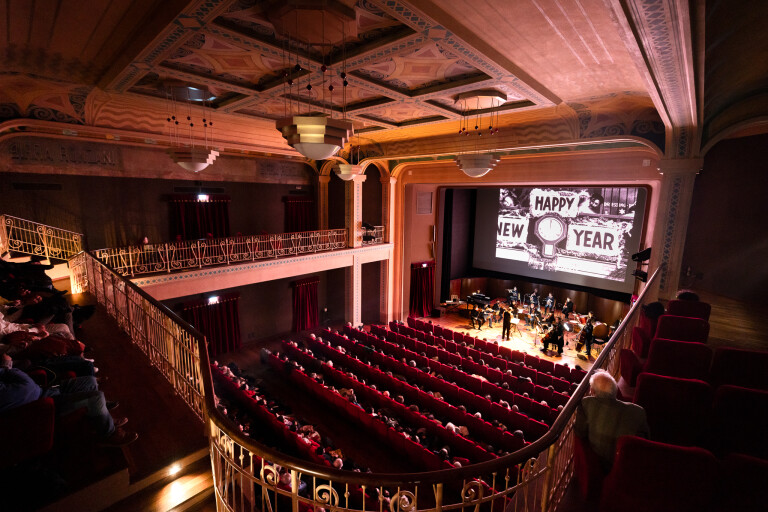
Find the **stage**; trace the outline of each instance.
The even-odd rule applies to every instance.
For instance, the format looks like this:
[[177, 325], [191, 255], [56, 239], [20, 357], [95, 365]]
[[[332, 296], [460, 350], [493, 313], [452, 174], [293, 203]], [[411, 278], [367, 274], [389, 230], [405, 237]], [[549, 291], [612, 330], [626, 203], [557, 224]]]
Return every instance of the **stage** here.
[[596, 353], [594, 346], [592, 352], [593, 358], [587, 361], [583, 348], [579, 358], [575, 350], [575, 346], [578, 339], [578, 334], [573, 332], [565, 332], [565, 339], [566, 343], [562, 356], [558, 356], [556, 347], [545, 354], [539, 351], [543, 346], [541, 341], [542, 335], [530, 329], [523, 317], [528, 315], [520, 315], [521, 319], [517, 330], [512, 326], [511, 333], [509, 341], [501, 339], [502, 325], [500, 321], [493, 324], [493, 328], [489, 328], [486, 322], [480, 330], [471, 326], [469, 318], [462, 315], [460, 309], [451, 309], [444, 312], [440, 318], [420, 317], [424, 321], [430, 321], [434, 324], [442, 326], [458, 332], [468, 333], [472, 336], [490, 341], [496, 340], [502, 346], [515, 350], [538, 356], [562, 364], [566, 364], [570, 367], [577, 366], [585, 370], [591, 369]]

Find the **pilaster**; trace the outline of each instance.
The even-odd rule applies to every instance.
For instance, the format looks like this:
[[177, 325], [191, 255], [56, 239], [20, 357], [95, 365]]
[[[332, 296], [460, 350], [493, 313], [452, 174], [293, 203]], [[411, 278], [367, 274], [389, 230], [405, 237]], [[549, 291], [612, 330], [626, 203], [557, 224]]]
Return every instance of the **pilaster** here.
[[362, 185], [366, 178], [366, 175], [357, 175], [345, 183], [345, 212], [346, 226], [348, 234], [348, 241], [349, 247], [362, 247]]
[[678, 288], [694, 187], [696, 174], [702, 169], [704, 159], [666, 159], [659, 162], [659, 172], [663, 175], [660, 194], [660, 210], [654, 232], [653, 248], [650, 267], [663, 266], [658, 283], [658, 297], [664, 299], [673, 298]]
[[347, 267], [345, 276], [347, 292], [345, 295], [345, 318], [347, 322], [351, 322], [353, 326], [357, 326], [361, 324], [361, 301], [362, 289], [361, 291], [362, 275], [361, 260], [359, 255], [353, 256], [353, 264], [349, 267]]
[[328, 187], [331, 177], [330, 175], [319, 175], [318, 178], [317, 196], [318, 214], [318, 230], [328, 230]]

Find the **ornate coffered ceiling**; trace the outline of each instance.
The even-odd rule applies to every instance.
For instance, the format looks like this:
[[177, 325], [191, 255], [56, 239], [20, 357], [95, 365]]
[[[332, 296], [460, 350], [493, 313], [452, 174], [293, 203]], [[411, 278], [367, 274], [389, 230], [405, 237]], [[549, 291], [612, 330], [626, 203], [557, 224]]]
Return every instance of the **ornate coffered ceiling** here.
[[[515, 0], [184, 0], [121, 0], [90, 2], [0, 0], [0, 24], [8, 33], [1, 42], [0, 97], [0, 137], [23, 119], [92, 126], [91, 134], [113, 128], [151, 135], [153, 141], [162, 141], [169, 80], [208, 90], [219, 124], [216, 140], [226, 149], [244, 150], [255, 137], [251, 150], [289, 155], [294, 153], [271, 127], [271, 121], [292, 112], [327, 112], [352, 119], [356, 131], [387, 154], [387, 145], [420, 154], [430, 147], [449, 148], [462, 113], [455, 100], [461, 92], [493, 88], [507, 96], [496, 109], [507, 145], [621, 137], [643, 139], [671, 157], [693, 156], [723, 133], [734, 135], [734, 127], [755, 132], [749, 121], [766, 115], [766, 36], [758, 22], [768, 3], [750, 6], [750, 16], [736, 16], [745, 6], [665, 0]], [[348, 87], [342, 87], [342, 71], [346, 72]], [[759, 43], [750, 49], [743, 41]], [[728, 31], [732, 24], [742, 32]]]

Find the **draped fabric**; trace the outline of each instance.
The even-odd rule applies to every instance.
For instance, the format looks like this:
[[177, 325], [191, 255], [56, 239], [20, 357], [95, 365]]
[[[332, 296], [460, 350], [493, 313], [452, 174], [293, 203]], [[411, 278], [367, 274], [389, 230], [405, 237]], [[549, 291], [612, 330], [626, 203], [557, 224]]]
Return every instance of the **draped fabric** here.
[[182, 313], [183, 318], [207, 337], [209, 355], [212, 357], [239, 349], [241, 344], [239, 316], [238, 309], [239, 293], [231, 293], [219, 297], [219, 302], [210, 305], [207, 299], [198, 301], [184, 303]]
[[171, 239], [192, 240], [206, 238], [220, 238], [229, 236], [229, 196], [223, 195], [213, 195], [206, 201], [199, 201], [195, 194], [175, 194], [170, 197], [170, 221]]
[[415, 263], [411, 265], [410, 301], [409, 314], [413, 316], [425, 317], [430, 315], [433, 307], [435, 261]]
[[293, 290], [293, 320], [292, 327], [294, 332], [298, 332], [309, 329], [315, 328], [319, 325], [318, 312], [318, 287], [319, 279], [316, 275], [312, 277], [292, 282]]
[[317, 212], [314, 199], [310, 197], [292, 196], [284, 197], [285, 205], [285, 233], [311, 231], [317, 229]]

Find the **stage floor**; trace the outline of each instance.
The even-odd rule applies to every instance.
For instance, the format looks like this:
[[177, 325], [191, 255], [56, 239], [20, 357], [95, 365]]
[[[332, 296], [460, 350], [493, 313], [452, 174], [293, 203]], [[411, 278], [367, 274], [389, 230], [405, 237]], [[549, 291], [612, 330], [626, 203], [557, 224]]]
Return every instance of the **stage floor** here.
[[441, 318], [421, 317], [422, 321], [430, 321], [434, 324], [446, 327], [452, 330], [470, 334], [475, 337], [491, 341], [495, 340], [502, 346], [544, 358], [557, 363], [566, 364], [570, 367], [577, 366], [585, 370], [591, 369], [596, 352], [593, 347], [593, 358], [587, 361], [583, 348], [579, 358], [575, 350], [578, 334], [567, 332], [565, 336], [566, 344], [562, 356], [558, 356], [555, 349], [549, 351], [548, 356], [539, 351], [543, 346], [541, 342], [541, 335], [529, 329], [525, 321], [521, 319], [517, 332], [513, 326], [509, 342], [501, 339], [502, 328], [501, 322], [495, 323], [493, 328], [489, 328], [486, 323], [480, 331], [472, 327], [468, 318], [461, 315], [461, 310], [453, 309], [445, 312]]

